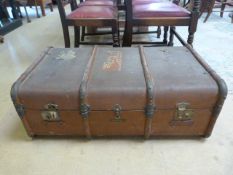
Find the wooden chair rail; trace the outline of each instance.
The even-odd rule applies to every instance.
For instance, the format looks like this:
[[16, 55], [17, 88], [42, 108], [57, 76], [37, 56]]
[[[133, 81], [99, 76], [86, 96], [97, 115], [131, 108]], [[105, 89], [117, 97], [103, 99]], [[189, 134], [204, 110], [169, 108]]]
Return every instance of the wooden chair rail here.
[[177, 26], [177, 25], [181, 26], [185, 26], [189, 25], [190, 21], [190, 18], [178, 18], [180, 19], [174, 18], [159, 18], [155, 19], [151, 18], [146, 18], [145, 20], [139, 19], [134, 19], [132, 22], [133, 25], [151, 26], [157, 25], [160, 26]]

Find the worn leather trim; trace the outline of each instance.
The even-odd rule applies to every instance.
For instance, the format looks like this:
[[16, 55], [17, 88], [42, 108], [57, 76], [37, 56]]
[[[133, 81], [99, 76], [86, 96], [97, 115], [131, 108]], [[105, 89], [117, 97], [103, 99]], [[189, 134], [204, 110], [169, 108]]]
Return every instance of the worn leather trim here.
[[86, 100], [87, 94], [87, 87], [88, 81], [90, 77], [91, 70], [93, 66], [93, 61], [94, 63], [97, 48], [98, 47], [94, 46], [92, 53], [85, 70], [83, 76], [80, 86], [79, 92], [80, 108], [80, 113], [83, 118], [84, 123], [84, 127], [87, 138], [90, 138], [91, 136], [90, 128], [88, 118], [89, 112], [91, 107], [90, 106], [87, 102], [87, 98]]
[[154, 83], [151, 74], [150, 74], [146, 60], [144, 51], [143, 46], [139, 46], [139, 50], [141, 62], [143, 69], [146, 85], [147, 99], [147, 103], [145, 107], [145, 114], [146, 118], [145, 127], [145, 135], [144, 133], [145, 138], [149, 138], [151, 132], [152, 122], [152, 118], [154, 115], [155, 107], [154, 90]]
[[17, 113], [22, 121], [24, 126], [26, 129], [27, 133], [29, 136], [33, 136], [34, 134], [32, 131], [32, 130], [28, 124], [27, 120], [24, 117], [26, 113], [26, 111], [25, 107], [21, 102], [19, 95], [19, 88], [26, 79], [34, 69], [45, 57], [53, 47], [49, 47], [42, 55], [42, 56], [35, 60], [33, 64], [20, 76], [12, 86], [10, 92], [12, 101], [15, 107]]

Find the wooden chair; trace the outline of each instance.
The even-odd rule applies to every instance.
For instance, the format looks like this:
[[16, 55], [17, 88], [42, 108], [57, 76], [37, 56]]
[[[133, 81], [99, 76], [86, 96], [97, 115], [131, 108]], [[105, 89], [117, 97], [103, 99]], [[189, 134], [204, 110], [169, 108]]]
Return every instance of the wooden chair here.
[[[115, 8], [117, 8], [117, 2], [114, 0], [84, 0], [86, 1], [81, 0], [80, 3], [79, 5], [78, 3], [78, 7], [87, 6], [105, 6]], [[107, 31], [103, 31], [99, 32], [97, 27], [88, 27], [88, 28], [84, 26], [82, 26], [81, 29], [81, 41], [84, 41], [85, 40], [85, 36], [90, 36], [103, 35], [107, 35], [112, 34], [112, 32], [108, 30]]]
[[[132, 0], [132, 6], [139, 5], [154, 3], [162, 2], [162, 0]], [[161, 34], [161, 28], [162, 27], [158, 26], [156, 31], [149, 31], [149, 26], [147, 26], [147, 31], [143, 32], [139, 31], [137, 32], [133, 32], [133, 34], [144, 34], [157, 33], [157, 38], [160, 38]]]
[[192, 46], [195, 31], [196, 31], [198, 21], [199, 9], [199, 0], [194, 0], [194, 4], [192, 10], [190, 12], [183, 8], [175, 4], [178, 4], [177, 0], [175, 3], [170, 2], [164, 2], [152, 3], [132, 6], [132, 0], [126, 0], [126, 23], [125, 30], [123, 38], [123, 46], [131, 46], [132, 43], [136, 43], [138, 44], [142, 42], [132, 42], [132, 30], [133, 26], [165, 26], [164, 37], [163, 43], [167, 43], [167, 37], [168, 27], [170, 26], [171, 30], [170, 31], [170, 37], [168, 45], [171, 46], [173, 45], [173, 42], [175, 26], [188, 26], [188, 30], [189, 34], [188, 37], [188, 43]]
[[[204, 23], [207, 21], [210, 16], [212, 12], [214, 7], [218, 7], [219, 9], [221, 6], [221, 0], [201, 0], [200, 6], [200, 10], [199, 19], [205, 11], [206, 13], [207, 11], [207, 14], [204, 20]], [[222, 16], [221, 14], [220, 16]]]
[[[26, 16], [28, 24], [30, 21], [31, 23], [31, 21], [28, 14], [26, 4], [27, 6], [27, 0], [16, 0], [15, 2], [19, 12], [19, 15], [22, 19], [23, 18], [22, 13], [20, 9], [20, 6], [23, 6]], [[37, 12], [37, 9], [36, 10]]]
[[[220, 16], [223, 17], [223, 12], [224, 14], [225, 8], [226, 6], [230, 6], [233, 7], [233, 0], [223, 0], [221, 4], [221, 7]], [[233, 23], [233, 10], [232, 8], [230, 12], [232, 12], [232, 13], [229, 14], [229, 17], [231, 17], [231, 22]]]
[[[210, 16], [213, 11], [214, 8], [218, 8], [222, 9], [220, 11], [220, 17], [223, 17], [223, 14], [225, 10], [226, 5], [229, 6], [233, 6], [233, 1], [231, 0], [201, 0], [200, 13], [199, 17], [201, 17], [204, 12], [207, 12], [207, 14], [204, 20], [204, 22], [206, 22]], [[233, 23], [233, 18], [232, 21]]]
[[[70, 14], [66, 15], [64, 7], [61, 0], [57, 0], [57, 3], [61, 20], [62, 25], [65, 44], [65, 47], [70, 47], [70, 40], [68, 26], [74, 26], [75, 44], [74, 42], [75, 47], [79, 47], [80, 44], [111, 44], [115, 47], [119, 46], [119, 42], [117, 17], [117, 9], [115, 8], [104, 6], [84, 6], [78, 7], [76, 1], [77, 0], [71, 0], [69, 1], [71, 8], [72, 12]], [[83, 27], [81, 26], [100, 27], [111, 27], [112, 29], [112, 34], [113, 42], [109, 43], [99, 42], [98, 43], [94, 42], [80, 42], [80, 27]]]
[[[21, 18], [23, 18], [22, 13], [20, 7], [21, 6], [23, 6], [24, 10], [26, 14], [27, 22], [31, 22], [31, 21], [28, 14], [26, 7], [28, 1], [26, 0], [15, 0], [13, 1], [16, 11], [17, 15]], [[8, 8], [6, 7], [10, 7], [10, 5], [8, 1], [6, 0], [3, 1], [5, 7]]]
[[41, 10], [41, 12], [42, 16], [46, 16], [45, 10], [45, 6], [48, 5], [50, 9], [51, 13], [53, 11], [53, 7], [52, 0], [28, 0], [28, 1], [27, 5], [31, 7], [31, 6], [35, 6], [36, 7], [37, 17], [40, 17], [37, 10], [37, 5], [40, 6]]

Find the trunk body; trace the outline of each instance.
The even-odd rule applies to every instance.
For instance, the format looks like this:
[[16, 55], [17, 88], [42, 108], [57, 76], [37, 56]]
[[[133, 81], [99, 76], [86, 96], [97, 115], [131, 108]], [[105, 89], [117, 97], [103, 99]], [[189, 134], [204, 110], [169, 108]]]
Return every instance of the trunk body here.
[[227, 89], [224, 81], [217, 76], [192, 48], [188, 47], [130, 48], [115, 48], [99, 47], [89, 48], [67, 49], [50, 48], [28, 68], [26, 72], [18, 79], [12, 87], [11, 96], [17, 111], [22, 120], [27, 131], [30, 136], [39, 135], [73, 135], [90, 137], [94, 136], [143, 136], [147, 138], [151, 136], [209, 136], [211, 132], [226, 97]]

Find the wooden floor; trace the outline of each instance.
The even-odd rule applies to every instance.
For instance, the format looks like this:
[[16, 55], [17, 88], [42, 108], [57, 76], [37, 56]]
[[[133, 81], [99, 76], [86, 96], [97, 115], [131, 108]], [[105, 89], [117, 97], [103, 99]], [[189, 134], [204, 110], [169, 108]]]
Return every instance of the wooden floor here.
[[[57, 9], [46, 16], [39, 19], [33, 19], [30, 24], [25, 23], [22, 27], [5, 36], [5, 40], [4, 44], [0, 44], [0, 150], [0, 175], [40, 175], [51, 174], [62, 175], [66, 174], [85, 175], [93, 174], [98, 175], [153, 175], [157, 174], [162, 175], [217, 175], [224, 174], [229, 175], [233, 173], [233, 168], [232, 164], [233, 160], [233, 100], [232, 89], [233, 75], [232, 71], [233, 61], [233, 26], [228, 18], [220, 19], [217, 15], [213, 14], [205, 25], [202, 23], [204, 16], [199, 22], [198, 31], [195, 38], [194, 47], [206, 60], [227, 82], [230, 92], [220, 116], [218, 120], [212, 136], [206, 140], [202, 139], [192, 140], [177, 140], [161, 139], [145, 141], [140, 139], [124, 140], [95, 140], [89, 141], [77, 139], [45, 139], [41, 138], [32, 140], [29, 139], [15, 111], [12, 103], [10, 99], [10, 88], [12, 84], [19, 76], [44, 49], [49, 46], [60, 47], [64, 47], [61, 25]], [[185, 38], [187, 33], [185, 28], [179, 28], [178, 30]]]

